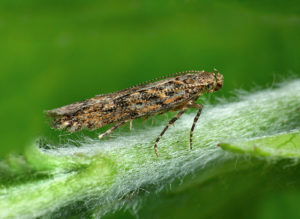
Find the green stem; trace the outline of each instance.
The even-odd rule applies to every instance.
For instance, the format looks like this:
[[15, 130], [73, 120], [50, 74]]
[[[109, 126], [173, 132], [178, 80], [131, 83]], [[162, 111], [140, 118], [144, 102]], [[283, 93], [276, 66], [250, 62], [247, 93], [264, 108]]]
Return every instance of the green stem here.
[[[10, 173], [12, 177], [21, 177], [21, 182], [14, 184], [9, 184], [9, 175], [6, 181], [0, 181], [0, 218], [19, 217], [35, 217], [50, 213], [78, 201], [89, 203], [93, 200], [98, 200], [88, 208], [94, 215], [99, 216], [119, 208], [128, 203], [137, 190], [144, 190], [149, 193], [158, 191], [177, 179], [189, 174], [196, 170], [204, 170], [211, 164], [225, 162], [237, 156], [231, 153], [225, 152], [217, 146], [220, 142], [241, 142], [248, 141], [254, 138], [268, 136], [297, 129], [299, 129], [300, 119], [299, 115], [300, 105], [300, 80], [283, 84], [279, 87], [241, 96], [237, 102], [219, 104], [215, 106], [205, 105], [194, 133], [194, 147], [192, 151], [189, 150], [189, 133], [195, 113], [186, 114], [169, 129], [158, 145], [159, 158], [154, 155], [153, 142], [167, 122], [165, 118], [161, 125], [136, 129], [131, 132], [117, 132], [118, 136], [108, 140], [88, 139], [81, 140], [80, 147], [66, 146], [62, 148], [47, 149], [39, 149], [35, 146], [28, 148], [24, 158], [11, 158], [6, 164], [2, 163], [0, 170], [6, 165], [6, 175], [10, 172], [7, 168], [11, 168], [14, 173]], [[29, 175], [24, 177], [26, 170]], [[42, 177], [36, 177], [39, 173]]]

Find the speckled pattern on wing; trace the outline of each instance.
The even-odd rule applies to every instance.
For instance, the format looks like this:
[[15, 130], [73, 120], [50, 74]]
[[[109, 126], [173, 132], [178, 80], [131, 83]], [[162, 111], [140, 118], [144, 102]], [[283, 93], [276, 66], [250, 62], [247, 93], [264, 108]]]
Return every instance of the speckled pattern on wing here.
[[100, 95], [93, 98], [78, 102], [55, 109], [48, 111], [47, 114], [54, 118], [52, 127], [60, 129], [66, 128], [70, 132], [78, 131], [84, 128], [93, 130], [112, 123], [123, 121], [127, 121], [142, 117], [147, 117], [152, 115], [159, 114], [172, 110], [179, 110], [185, 106], [190, 100], [195, 100], [204, 92], [213, 92], [222, 87], [223, 81], [223, 76], [218, 73], [213, 73], [201, 71], [191, 71], [179, 75], [155, 82], [130, 88], [117, 92], [104, 95]]

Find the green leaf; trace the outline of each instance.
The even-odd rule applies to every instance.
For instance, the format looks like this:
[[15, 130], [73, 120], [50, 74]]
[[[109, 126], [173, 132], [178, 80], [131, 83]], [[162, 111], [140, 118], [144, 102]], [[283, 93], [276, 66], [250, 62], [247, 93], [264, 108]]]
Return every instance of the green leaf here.
[[289, 133], [280, 134], [272, 136], [259, 138], [244, 142], [236, 143], [222, 143], [218, 145], [223, 149], [227, 150], [232, 152], [243, 153], [268, 157], [285, 158], [300, 158], [300, 133], [298, 129], [297, 131]]

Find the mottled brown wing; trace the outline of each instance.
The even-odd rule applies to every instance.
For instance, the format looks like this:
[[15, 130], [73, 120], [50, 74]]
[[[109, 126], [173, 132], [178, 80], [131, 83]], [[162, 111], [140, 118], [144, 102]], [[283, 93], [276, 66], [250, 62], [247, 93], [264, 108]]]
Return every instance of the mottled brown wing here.
[[87, 100], [84, 101], [78, 102], [71, 104], [58, 108], [51, 110], [46, 111], [46, 114], [51, 117], [56, 117], [66, 115], [72, 115], [76, 114], [79, 110], [87, 107], [93, 103], [89, 103], [89, 101]]
[[195, 81], [196, 74], [188, 74], [170, 78], [145, 85], [138, 86], [117, 92], [104, 95], [99, 95], [93, 98], [51, 110], [46, 113], [53, 118], [53, 128], [63, 129], [64, 128], [71, 132], [80, 130], [84, 128], [91, 129], [96, 129], [112, 123], [131, 120], [136, 118], [145, 117], [170, 110], [175, 109], [181, 105], [187, 103], [192, 98], [199, 94], [200, 88], [196, 86], [191, 86], [192, 82]]
[[46, 115], [53, 119], [51, 124], [53, 128], [62, 129], [66, 128], [70, 132], [78, 131], [84, 128], [92, 129], [96, 129], [111, 123], [115, 122], [115, 114], [119, 114], [121, 110], [116, 110], [113, 100], [121, 97], [133, 92], [142, 86], [135, 86], [135, 87], [122, 90], [118, 92], [101, 95], [97, 95], [96, 97], [64, 106], [51, 110], [46, 111]]

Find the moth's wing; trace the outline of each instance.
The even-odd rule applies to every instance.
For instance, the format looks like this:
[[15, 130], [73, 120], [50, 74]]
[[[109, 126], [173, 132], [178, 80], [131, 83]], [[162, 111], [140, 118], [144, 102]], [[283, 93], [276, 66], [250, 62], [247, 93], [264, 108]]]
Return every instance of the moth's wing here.
[[61, 107], [46, 111], [46, 114], [51, 117], [70, 116], [76, 115], [79, 111], [82, 111], [96, 104], [99, 104], [104, 105], [114, 96], [122, 92], [116, 92], [114, 93], [113, 93], [98, 95], [92, 98], [77, 102], [67, 105]]
[[78, 102], [57, 108], [52, 110], [46, 111], [46, 113], [52, 120], [50, 124], [53, 128], [62, 129], [66, 129], [71, 132], [78, 131], [84, 128], [91, 129], [96, 129], [111, 123], [115, 122], [113, 118], [109, 115], [113, 114], [113, 111], [110, 111], [114, 108], [113, 101], [116, 98], [121, 97], [132, 91], [128, 89], [121, 91], [117, 92], [103, 95], [99, 95], [90, 99]]
[[83, 118], [83, 113], [94, 105], [100, 102], [102, 98], [92, 98], [86, 100], [67, 105], [62, 107], [51, 110], [46, 111], [46, 115], [50, 117], [51, 119], [50, 124], [53, 128], [60, 129], [65, 129], [70, 132], [78, 131], [82, 129], [83, 128], [88, 128], [88, 124], [86, 123], [87, 117]]
[[[151, 81], [146, 83], [109, 94], [99, 95], [89, 99], [71, 104], [62, 107], [47, 111], [46, 114], [53, 119], [52, 124], [53, 127], [59, 129], [66, 129], [71, 132], [78, 131], [84, 128], [93, 129], [99, 128], [111, 123], [122, 121], [125, 119], [136, 117], [148, 116], [148, 114], [153, 114], [153, 109], [148, 110], [144, 109], [145, 113], [140, 113], [132, 102], [133, 98], [129, 95], [137, 92], [141, 94], [145, 94], [150, 90], [157, 88], [164, 87], [164, 83], [168, 82], [170, 78], [168, 79], [160, 80], [155, 82]], [[146, 95], [139, 95], [136, 99], [142, 98]], [[160, 106], [157, 110], [161, 111]], [[144, 104], [146, 108], [148, 104]], [[151, 102], [155, 105], [157, 103]]]
[[46, 114], [51, 117], [57, 117], [65, 115], [72, 115], [76, 114], [76, 113], [84, 108], [85, 108], [91, 105], [92, 104], [89, 100], [86, 100], [82, 101], [71, 104], [65, 106], [50, 110], [46, 111]]

